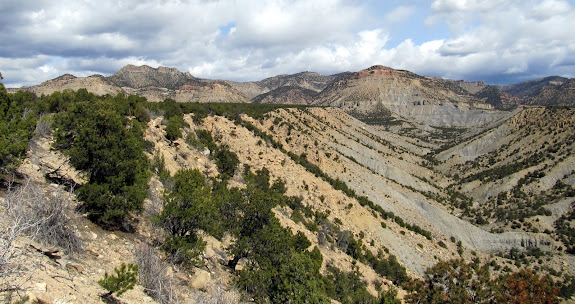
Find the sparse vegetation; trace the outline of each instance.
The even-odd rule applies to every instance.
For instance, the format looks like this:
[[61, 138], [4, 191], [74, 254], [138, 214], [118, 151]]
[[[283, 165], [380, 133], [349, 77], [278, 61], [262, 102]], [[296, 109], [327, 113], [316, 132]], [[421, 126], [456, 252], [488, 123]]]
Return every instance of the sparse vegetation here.
[[[38, 187], [26, 180], [22, 185], [13, 184], [8, 188], [5, 198], [1, 201], [0, 208], [3, 212], [0, 216], [0, 299], [7, 303], [26, 303], [25, 291], [21, 285], [25, 282], [24, 278], [32, 272], [28, 258], [30, 251], [39, 249], [30, 244], [37, 242], [41, 244], [61, 248], [49, 252], [57, 253], [61, 250], [68, 254], [78, 253], [83, 250], [82, 242], [70, 225], [70, 208], [65, 203], [60, 188], [54, 193], [47, 195]], [[24, 237], [29, 238], [21, 243]]]
[[66, 254], [80, 253], [83, 249], [83, 242], [76, 234], [71, 226], [70, 217], [73, 211], [61, 188], [47, 196], [38, 186], [32, 184], [27, 180], [25, 183], [9, 191], [6, 197], [7, 203], [7, 214], [9, 217], [9, 221], [17, 223], [21, 222], [24, 228], [20, 228], [28, 236], [47, 245], [61, 247]]
[[556, 233], [565, 246], [566, 248], [566, 252], [571, 254], [575, 254], [575, 225], [572, 224], [575, 219], [575, 209], [572, 208], [569, 212], [559, 218], [555, 223]]
[[0, 216], [0, 297], [4, 302], [10, 303], [14, 300], [21, 300], [26, 297], [21, 294], [22, 290], [21, 283], [15, 279], [22, 276], [31, 271], [24, 266], [25, 261], [24, 259], [27, 252], [27, 246], [22, 247], [18, 246], [16, 242], [23, 236], [28, 236], [32, 239], [36, 238], [35, 232], [35, 228], [37, 224], [32, 218], [27, 216], [22, 210], [25, 207], [22, 201], [18, 201], [11, 198], [6, 198], [2, 203], [0, 207], [5, 210]]
[[559, 290], [549, 277], [543, 277], [528, 269], [523, 269], [511, 274], [503, 274], [492, 279], [488, 264], [481, 265], [477, 262], [468, 263], [461, 259], [448, 261], [441, 261], [426, 271], [423, 281], [415, 281], [410, 288], [411, 292], [406, 299], [408, 303], [559, 303], [558, 294]]
[[298, 155], [290, 151], [284, 149], [281, 143], [275, 141], [272, 136], [260, 130], [248, 122], [242, 121], [241, 123], [249, 130], [258, 136], [263, 138], [270, 142], [274, 148], [278, 149], [287, 155], [298, 164], [304, 167], [309, 172], [331, 184], [334, 188], [334, 189], [343, 191], [348, 196], [357, 199], [362, 206], [367, 206], [380, 214], [383, 219], [391, 219], [398, 223], [401, 226], [424, 236], [429, 240], [433, 239], [431, 233], [415, 224], [407, 224], [398, 216], [397, 216], [390, 211], [385, 211], [381, 206], [377, 205], [364, 196], [359, 196], [342, 181], [338, 179], [334, 179], [325, 173], [317, 166], [308, 161], [305, 153]]
[[100, 297], [105, 298], [109, 297], [113, 294], [120, 296], [127, 291], [133, 289], [137, 282], [138, 272], [138, 266], [134, 264], [128, 264], [122, 263], [120, 267], [114, 269], [115, 274], [110, 275], [106, 272], [104, 276], [98, 283], [101, 287], [108, 291]]
[[[404, 187], [461, 214], [461, 218], [496, 232], [504, 232], [510, 229], [534, 232], [545, 229], [545, 234], [563, 243], [558, 249], [526, 246], [525, 250], [514, 249], [500, 254], [488, 264], [480, 265], [481, 252], [471, 252], [473, 263], [457, 260], [440, 262], [427, 271], [422, 281], [410, 279], [403, 264], [368, 231], [356, 231], [326, 209], [317, 210], [305, 201], [310, 198], [320, 205], [339, 204], [342, 212], [354, 213], [355, 202], [333, 202], [333, 196], [318, 192], [317, 183], [303, 183], [297, 190], [315, 194], [304, 197], [287, 196], [287, 179], [272, 180], [270, 172], [258, 162], [259, 171], [241, 165], [235, 148], [221, 144], [223, 134], [206, 130], [200, 121], [209, 115], [222, 115], [251, 131], [260, 147], [278, 149], [308, 171], [364, 206], [384, 229], [393, 229], [399, 238], [407, 238], [410, 230], [418, 234], [410, 245], [421, 251], [435, 251], [463, 258], [471, 253], [453, 236], [451, 240], [456, 246], [434, 241], [431, 232], [384, 209], [379, 202], [357, 193], [344, 180], [333, 178], [322, 170], [321, 156], [339, 162], [354, 162], [365, 168], [357, 154], [348, 157], [336, 150], [325, 149], [326, 139], [318, 137], [320, 131], [334, 127], [317, 116], [322, 111], [304, 108], [269, 113], [285, 106], [238, 104], [181, 104], [171, 100], [153, 104], [135, 96], [96, 96], [84, 90], [60, 92], [41, 97], [25, 92], [9, 94], [0, 86], [0, 169], [5, 185], [26, 152], [28, 143], [34, 134], [42, 136], [55, 135], [54, 147], [67, 155], [72, 165], [85, 174], [87, 182], [77, 187], [75, 193], [81, 202], [79, 210], [104, 228], [132, 231], [147, 194], [149, 174], [156, 174], [163, 185], [164, 195], [157, 194], [154, 208], [155, 222], [163, 228], [166, 237], [149, 242], [164, 250], [168, 260], [183, 271], [194, 266], [205, 267], [203, 235], [231, 239], [227, 252], [230, 260], [227, 266], [236, 286], [256, 302], [328, 303], [332, 299], [344, 303], [399, 303], [395, 291], [382, 292], [382, 281], [369, 282], [380, 293], [377, 298], [367, 291], [368, 284], [356, 266], [361, 263], [409, 292], [406, 300], [413, 303], [474, 302], [508, 303], [518, 299], [526, 304], [535, 298], [556, 304], [558, 295], [567, 299], [573, 294], [575, 282], [567, 267], [549, 267], [561, 258], [553, 255], [557, 252], [575, 253], [573, 223], [575, 212], [571, 206], [550, 228], [540, 224], [538, 218], [553, 215], [546, 206], [575, 195], [572, 185], [573, 172], [551, 172], [554, 164], [566, 160], [572, 151], [574, 136], [562, 134], [553, 124], [528, 126], [521, 130], [526, 137], [534, 131], [550, 136], [537, 142], [535, 152], [512, 141], [469, 162], [456, 165], [435, 158], [435, 154], [454, 145], [452, 139], [466, 136], [466, 130], [454, 128], [436, 128], [418, 139], [427, 142], [418, 147], [428, 151], [443, 145], [426, 156], [408, 156], [409, 150], [367, 130], [354, 130], [372, 142], [355, 141], [359, 149], [370, 148], [407, 166], [423, 165], [432, 173], [441, 170], [448, 172], [446, 180], [441, 175], [416, 177], [418, 182], [435, 187], [437, 191], [421, 191], [409, 186]], [[65, 191], [47, 196], [26, 183], [7, 190], [1, 207], [0, 240], [0, 293], [9, 296], [20, 289], [9, 278], [26, 271], [20, 261], [27, 247], [15, 247], [15, 240], [21, 236], [57, 247], [67, 254], [81, 252], [83, 244], [73, 231]], [[119, 296], [134, 286], [137, 276], [145, 292], [161, 304], [178, 302], [173, 279], [167, 274], [168, 264], [160, 257], [164, 254], [143, 243], [136, 248], [136, 264], [123, 265], [99, 281], [109, 296], [114, 292]], [[165, 135], [176, 158], [188, 160], [206, 156], [218, 167], [217, 176], [193, 168], [179, 170], [172, 176], [166, 167], [164, 147], [143, 140], [145, 123], [158, 114], [164, 114]], [[469, 192], [470, 184], [486, 185], [512, 177], [518, 182], [480, 204]], [[343, 271], [330, 262], [320, 271], [324, 258], [319, 249], [340, 251], [352, 258], [351, 271]], [[353, 132], [345, 130], [330, 140], [342, 146], [346, 140], [357, 140]], [[383, 119], [380, 123], [409, 132], [406, 122]], [[287, 227], [277, 212], [290, 217], [301, 232]], [[179, 140], [184, 134], [186, 145], [201, 152], [178, 148]], [[184, 120], [184, 113], [193, 113], [194, 124], [190, 128]], [[558, 178], [554, 187], [539, 183], [547, 177]], [[546, 109], [546, 115], [561, 114], [564, 109]], [[317, 234], [318, 248], [305, 236]], [[149, 163], [145, 151], [154, 155]], [[245, 119], [244, 113], [260, 122]]]
[[178, 303], [177, 295], [173, 281], [173, 279], [167, 275], [169, 265], [164, 262], [154, 248], [146, 244], [142, 243], [136, 247], [135, 256], [136, 263], [138, 266], [139, 282], [144, 288], [145, 293], [147, 294], [157, 301], [162, 304], [169, 304]]

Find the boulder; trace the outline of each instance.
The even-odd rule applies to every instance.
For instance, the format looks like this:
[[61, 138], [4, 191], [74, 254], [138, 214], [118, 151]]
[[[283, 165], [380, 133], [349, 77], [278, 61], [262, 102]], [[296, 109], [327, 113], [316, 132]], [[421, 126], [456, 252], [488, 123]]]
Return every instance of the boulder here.
[[241, 271], [245, 269], [246, 269], [248, 263], [248, 259], [246, 258], [241, 258], [238, 262], [235, 267], [235, 271]]
[[197, 268], [196, 268], [194, 273], [192, 277], [190, 278], [189, 283], [188, 283], [190, 287], [194, 289], [205, 290], [210, 282], [211, 280], [211, 274], [207, 271]]

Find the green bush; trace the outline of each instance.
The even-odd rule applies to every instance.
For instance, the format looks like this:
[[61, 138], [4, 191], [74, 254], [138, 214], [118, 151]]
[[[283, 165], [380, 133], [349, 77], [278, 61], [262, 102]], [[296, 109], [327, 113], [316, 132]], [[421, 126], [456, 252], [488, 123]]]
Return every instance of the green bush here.
[[167, 193], [164, 197], [164, 206], [161, 212], [155, 220], [165, 228], [169, 235], [164, 244], [164, 249], [169, 253], [176, 257], [179, 262], [188, 262], [195, 263], [199, 255], [203, 250], [204, 244], [197, 235], [197, 231], [201, 229], [209, 233], [218, 234], [220, 230], [218, 218], [218, 210], [212, 199], [211, 190], [208, 186], [203, 175], [197, 169], [179, 170], [174, 176], [174, 186], [172, 191]]
[[39, 115], [43, 111], [45, 111], [45, 104], [38, 100], [34, 94], [26, 91], [19, 91], [14, 94], [8, 94], [3, 84], [0, 83], [0, 173], [12, 173], [19, 164], [21, 159], [25, 155], [28, 146], [28, 142], [34, 133]]
[[148, 109], [143, 105], [142, 104], [138, 104], [134, 110], [134, 115], [138, 121], [145, 123], [148, 123], [150, 120], [150, 113]]
[[173, 141], [177, 139], [182, 137], [182, 133], [180, 129], [181, 125], [176, 119], [171, 119], [173, 120], [169, 120], [167, 125], [166, 126], [166, 139]]
[[[70, 162], [79, 170], [86, 172], [89, 181], [78, 190], [77, 194], [82, 203], [80, 209], [88, 214], [89, 218], [103, 227], [109, 229], [122, 229], [127, 231], [131, 230], [128, 219], [132, 212], [141, 212], [143, 205], [143, 201], [147, 195], [148, 167], [148, 160], [143, 151], [143, 126], [136, 120], [130, 120], [120, 114], [114, 109], [115, 105], [110, 100], [76, 101], [56, 117], [55, 147], [64, 151], [70, 158]], [[79, 91], [76, 97], [82, 96]]]
[[206, 130], [205, 130], [200, 129], [196, 131], [197, 140], [199, 141], [200, 147], [204, 148], [208, 148], [211, 152], [217, 149], [217, 146], [210, 132]]
[[212, 154], [212, 158], [214, 159], [222, 178], [227, 179], [233, 177], [234, 174], [240, 162], [237, 156], [234, 152], [230, 151], [227, 146], [224, 145], [217, 148], [215, 152]]
[[110, 296], [113, 292], [116, 296], [120, 296], [127, 291], [133, 289], [133, 288], [137, 282], [138, 272], [138, 265], [132, 264], [128, 264], [122, 263], [120, 268], [115, 268], [114, 270], [116, 274], [114, 275], [110, 275], [106, 272], [103, 279], [99, 280], [98, 283], [100, 286], [108, 291], [108, 293], [102, 296]]

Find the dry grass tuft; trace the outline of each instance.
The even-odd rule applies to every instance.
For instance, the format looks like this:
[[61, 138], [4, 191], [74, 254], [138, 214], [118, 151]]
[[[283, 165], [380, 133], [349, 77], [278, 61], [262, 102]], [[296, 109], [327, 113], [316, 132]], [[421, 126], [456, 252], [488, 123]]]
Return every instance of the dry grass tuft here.
[[147, 294], [160, 303], [167, 304], [178, 303], [178, 296], [174, 288], [173, 282], [172, 278], [167, 275], [167, 271], [170, 265], [161, 260], [157, 251], [152, 247], [144, 243], [137, 245], [135, 254], [136, 262], [139, 267], [139, 284], [143, 286]]

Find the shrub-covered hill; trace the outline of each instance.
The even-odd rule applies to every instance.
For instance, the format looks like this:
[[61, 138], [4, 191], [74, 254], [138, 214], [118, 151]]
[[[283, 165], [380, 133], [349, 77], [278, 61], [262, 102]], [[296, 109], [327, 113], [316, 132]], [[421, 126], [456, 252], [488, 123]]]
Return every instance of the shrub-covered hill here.
[[[2, 150], [21, 129], [30, 145], [3, 159], [2, 252], [11, 252], [0, 259], [1, 295], [12, 302], [27, 295], [32, 299], [56, 301], [66, 297], [83, 303], [100, 301], [97, 294], [108, 294], [96, 283], [124, 262], [139, 265], [138, 283], [123, 295], [112, 294], [115, 300], [173, 302], [235, 302], [254, 301], [260, 303], [366, 303], [494, 301], [504, 303], [514, 298], [557, 300], [557, 295], [571, 296], [571, 268], [556, 269], [557, 262], [570, 260], [555, 250], [552, 239], [532, 233], [491, 233], [453, 215], [440, 199], [465, 197], [463, 193], [446, 188], [453, 180], [434, 165], [433, 144], [369, 126], [336, 109], [244, 104], [179, 104], [172, 100], [151, 104], [139, 96], [95, 96], [82, 89], [20, 100], [21, 93], [2, 95], [3, 123], [12, 127], [4, 134]], [[41, 110], [29, 112], [44, 118], [20, 125], [13, 123], [33, 105]], [[62, 227], [45, 236], [41, 224], [57, 219], [50, 227]], [[75, 240], [78, 246], [66, 249], [62, 240]], [[119, 278], [111, 281], [132, 280], [118, 271]], [[529, 263], [534, 255], [542, 261], [536, 265]], [[57, 206], [37, 213], [39, 206]], [[31, 279], [19, 282], [22, 271]], [[532, 246], [527, 250], [521, 245], [528, 240]]]

